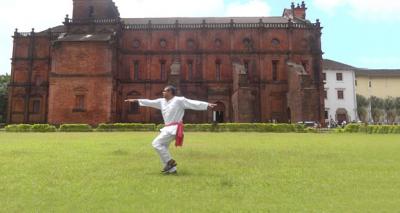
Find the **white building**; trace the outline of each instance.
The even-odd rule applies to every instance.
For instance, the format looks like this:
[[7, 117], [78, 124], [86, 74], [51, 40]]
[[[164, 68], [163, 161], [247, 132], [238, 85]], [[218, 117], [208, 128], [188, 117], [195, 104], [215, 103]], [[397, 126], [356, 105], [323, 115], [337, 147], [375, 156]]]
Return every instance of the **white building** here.
[[326, 123], [329, 124], [332, 120], [339, 124], [341, 124], [344, 120], [348, 123], [354, 121], [358, 121], [357, 114], [357, 107], [355, 87], [355, 70], [357, 69], [351, 66], [327, 59], [323, 59], [323, 69], [325, 96], [325, 115]]

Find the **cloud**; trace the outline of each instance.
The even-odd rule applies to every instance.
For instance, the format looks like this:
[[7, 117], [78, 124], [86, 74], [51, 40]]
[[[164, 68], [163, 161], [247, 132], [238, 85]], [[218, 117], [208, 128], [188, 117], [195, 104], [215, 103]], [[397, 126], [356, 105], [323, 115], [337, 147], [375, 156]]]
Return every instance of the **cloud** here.
[[374, 20], [378, 21], [387, 20], [396, 20], [394, 21], [400, 20], [400, 13], [397, 11], [400, 11], [400, 0], [379, 0], [381, 1], [373, 0], [314, 0], [314, 5], [319, 8], [330, 14], [335, 13], [339, 9], [347, 8], [348, 12], [355, 17], [359, 19]]

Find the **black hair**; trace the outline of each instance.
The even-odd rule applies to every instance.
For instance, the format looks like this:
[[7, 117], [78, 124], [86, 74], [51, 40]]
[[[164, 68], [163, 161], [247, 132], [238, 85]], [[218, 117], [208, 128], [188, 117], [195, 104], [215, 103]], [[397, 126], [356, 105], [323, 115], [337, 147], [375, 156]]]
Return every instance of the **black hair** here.
[[176, 91], [177, 91], [176, 87], [172, 86], [173, 85], [169, 85], [165, 87], [165, 89], [171, 91], [172, 95], [176, 96], [174, 95], [176, 95]]

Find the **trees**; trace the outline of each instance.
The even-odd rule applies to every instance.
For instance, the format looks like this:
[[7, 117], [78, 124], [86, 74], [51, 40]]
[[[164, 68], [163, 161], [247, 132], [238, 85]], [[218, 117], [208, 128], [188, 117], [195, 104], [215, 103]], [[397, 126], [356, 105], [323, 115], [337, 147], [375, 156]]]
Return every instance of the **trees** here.
[[357, 110], [358, 116], [361, 121], [366, 123], [368, 118], [368, 111], [367, 109], [369, 105], [369, 103], [368, 99], [361, 95], [357, 94], [356, 96], [357, 104]]
[[390, 124], [394, 123], [396, 119], [397, 113], [396, 115], [396, 110], [395, 103], [396, 99], [392, 97], [387, 97], [389, 98], [384, 99], [384, 101], [383, 105], [385, 110], [386, 116], [386, 122]]
[[384, 114], [384, 100], [381, 98], [374, 96], [373, 95], [370, 99], [371, 107], [371, 114], [373, 119], [375, 123], [381, 121], [381, 118]]
[[0, 75], [0, 123], [1, 123], [5, 122], [6, 118], [7, 101], [8, 97], [8, 92], [7, 87], [10, 81], [10, 75], [6, 74], [7, 75]]

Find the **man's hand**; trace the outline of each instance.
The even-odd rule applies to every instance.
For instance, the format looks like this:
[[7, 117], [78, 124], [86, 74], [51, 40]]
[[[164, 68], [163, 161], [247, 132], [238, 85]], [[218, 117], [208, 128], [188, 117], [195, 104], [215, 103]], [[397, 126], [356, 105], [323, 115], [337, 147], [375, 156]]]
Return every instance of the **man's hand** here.
[[213, 109], [218, 106], [217, 105], [217, 104], [209, 103], [208, 106], [209, 109]]
[[138, 102], [138, 99], [126, 99], [125, 102]]

